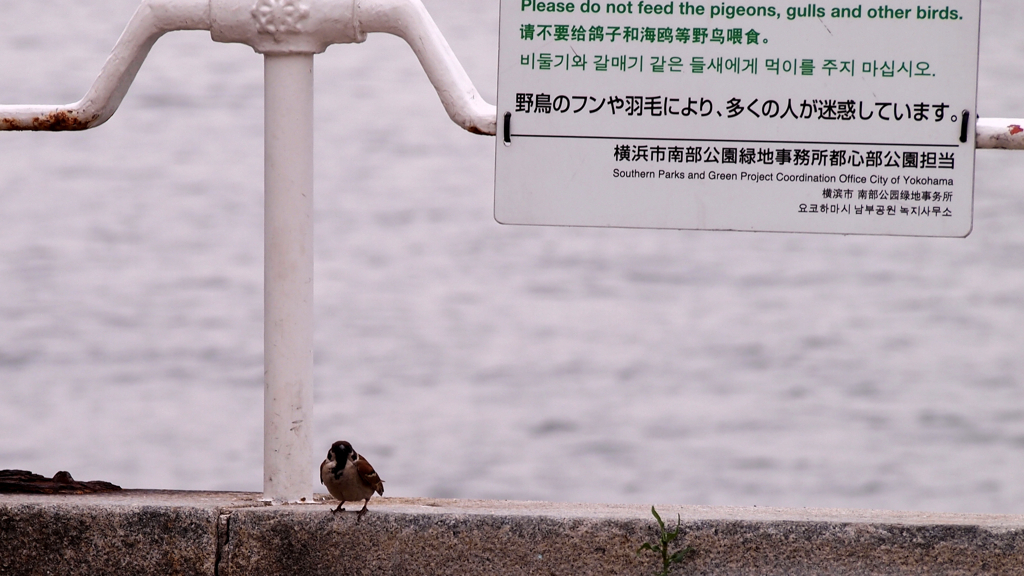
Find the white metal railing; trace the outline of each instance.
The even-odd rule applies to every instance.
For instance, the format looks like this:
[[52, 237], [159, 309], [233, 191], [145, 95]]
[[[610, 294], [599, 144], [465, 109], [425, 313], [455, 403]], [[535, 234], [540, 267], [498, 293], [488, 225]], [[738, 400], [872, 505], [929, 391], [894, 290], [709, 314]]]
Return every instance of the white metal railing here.
[[265, 293], [264, 308], [265, 386], [264, 443], [264, 498], [274, 502], [313, 501], [309, 472], [314, 464], [311, 435], [313, 392], [313, 56], [333, 44], [362, 42], [370, 32], [384, 32], [403, 37], [414, 51], [452, 120], [472, 133], [495, 134], [496, 107], [484, 102], [420, 0], [144, 0], [122, 34], [93, 85], [80, 101], [65, 105], [0, 105], [0, 130], [82, 130], [100, 125], [115, 113], [153, 44], [165, 33], [178, 30], [209, 30], [214, 41], [246, 44], [265, 56]]
[[[333, 44], [362, 42], [370, 32], [386, 32], [403, 38], [413, 49], [451, 119], [472, 133], [495, 135], [497, 110], [480, 96], [420, 0], [143, 0], [87, 94], [77, 102], [65, 105], [0, 105], [0, 130], [82, 130], [100, 125], [115, 113], [153, 44], [165, 33], [178, 30], [209, 30], [214, 41], [246, 44], [265, 56], [265, 333], [264, 498], [276, 502], [311, 501], [310, 468], [314, 463], [311, 443], [313, 351], [313, 159], [313, 56]], [[976, 148], [1024, 149], [1024, 120], [994, 118], [977, 120]]]
[[1011, 149], [1020, 150], [1024, 149], [1024, 119], [996, 118], [980, 118], [976, 126], [976, 149]]
[[247, 44], [263, 55], [319, 54], [332, 44], [363, 42], [369, 32], [386, 32], [403, 38], [414, 51], [452, 120], [470, 132], [493, 135], [495, 131], [495, 108], [483, 100], [420, 0], [144, 0], [113, 49], [94, 84], [80, 101], [65, 105], [0, 105], [0, 130], [80, 130], [98, 126], [110, 118], [120, 104], [152, 46], [164, 33], [180, 30], [209, 30], [214, 41]]

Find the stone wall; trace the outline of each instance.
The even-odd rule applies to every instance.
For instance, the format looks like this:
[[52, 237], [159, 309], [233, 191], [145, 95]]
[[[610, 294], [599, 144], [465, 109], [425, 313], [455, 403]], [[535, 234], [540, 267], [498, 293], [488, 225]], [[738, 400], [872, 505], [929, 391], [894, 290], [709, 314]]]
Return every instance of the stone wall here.
[[[42, 495], [0, 495], [0, 575], [43, 574], [198, 574], [222, 576], [327, 575], [566, 575], [659, 574], [661, 559], [653, 553], [635, 554], [642, 542], [656, 542], [660, 533], [648, 506], [386, 498], [373, 498], [369, 511], [360, 521], [354, 512], [361, 504], [349, 505], [349, 512], [332, 514], [330, 502], [266, 507], [257, 494], [143, 491], [130, 490], [118, 493], [70, 496]], [[673, 529], [679, 514], [682, 531], [672, 550], [688, 545], [696, 551], [687, 561], [672, 568], [671, 574], [761, 575], [962, 574], [1024, 575], [1024, 516], [938, 514], [837, 510], [663, 506], [657, 509]]]

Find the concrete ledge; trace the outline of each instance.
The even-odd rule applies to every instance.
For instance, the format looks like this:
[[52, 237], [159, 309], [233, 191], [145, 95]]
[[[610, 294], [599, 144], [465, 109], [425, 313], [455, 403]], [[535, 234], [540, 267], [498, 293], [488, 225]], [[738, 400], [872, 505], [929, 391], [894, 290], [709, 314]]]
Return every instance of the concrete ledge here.
[[[296, 574], [454, 574], [551, 575], [658, 574], [661, 562], [651, 553], [638, 557], [634, 552], [641, 543], [656, 540], [659, 532], [647, 506], [381, 498], [372, 500], [369, 513], [359, 522], [353, 512], [331, 515], [329, 502], [268, 508], [258, 501], [259, 494], [129, 491], [113, 494], [72, 496], [0, 495], [0, 574], [205, 574], [221, 576]], [[696, 556], [672, 573], [732, 575], [801, 574], [977, 574], [1024, 575], [1024, 516], [935, 514], [838, 510], [662, 506], [657, 509], [674, 526], [677, 512], [684, 521], [679, 543], [695, 547]]]
[[0, 575], [51, 574], [57, 575], [140, 574], [181, 574], [214, 575], [217, 567], [218, 523], [222, 511], [237, 505], [256, 505], [255, 498], [247, 494], [220, 494], [132, 490], [106, 494], [66, 495], [0, 495]]

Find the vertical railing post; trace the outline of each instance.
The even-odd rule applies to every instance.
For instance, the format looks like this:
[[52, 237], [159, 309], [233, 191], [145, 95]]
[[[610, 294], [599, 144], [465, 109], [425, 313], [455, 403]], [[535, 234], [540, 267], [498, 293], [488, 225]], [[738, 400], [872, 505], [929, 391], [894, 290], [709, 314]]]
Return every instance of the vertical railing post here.
[[312, 501], [311, 471], [314, 464], [312, 455], [313, 359], [313, 54], [267, 55], [265, 61], [265, 309], [264, 327], [265, 359], [264, 485], [264, 498], [276, 502]]

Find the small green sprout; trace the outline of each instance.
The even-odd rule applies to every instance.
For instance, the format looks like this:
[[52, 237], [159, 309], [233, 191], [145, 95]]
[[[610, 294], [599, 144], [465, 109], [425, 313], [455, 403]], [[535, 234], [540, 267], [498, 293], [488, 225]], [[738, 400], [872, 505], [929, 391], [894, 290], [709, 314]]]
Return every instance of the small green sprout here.
[[661, 554], [663, 568], [658, 576], [667, 576], [672, 565], [675, 564], [680, 564], [695, 554], [696, 550], [692, 547], [688, 546], [669, 555], [669, 547], [671, 543], [677, 539], [681, 530], [681, 518], [677, 513], [677, 528], [673, 531], [668, 531], [664, 522], [656, 510], [652, 505], [651, 512], [658, 522], [661, 532], [659, 542], [655, 543], [646, 542], [637, 549], [636, 554], [638, 555], [645, 550]]

